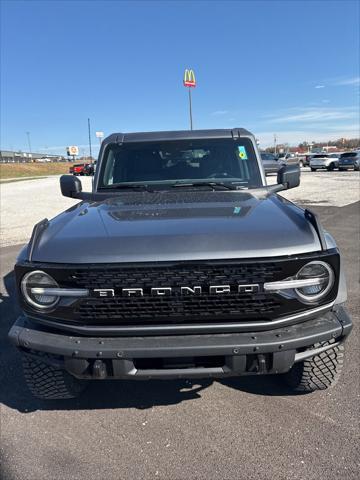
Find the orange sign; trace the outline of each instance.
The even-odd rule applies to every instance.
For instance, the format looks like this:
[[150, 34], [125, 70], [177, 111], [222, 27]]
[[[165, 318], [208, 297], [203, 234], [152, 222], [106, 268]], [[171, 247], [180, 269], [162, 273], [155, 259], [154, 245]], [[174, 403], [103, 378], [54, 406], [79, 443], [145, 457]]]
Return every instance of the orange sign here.
[[186, 69], [184, 75], [183, 83], [185, 87], [196, 87], [196, 83], [194, 71], [191, 69]]

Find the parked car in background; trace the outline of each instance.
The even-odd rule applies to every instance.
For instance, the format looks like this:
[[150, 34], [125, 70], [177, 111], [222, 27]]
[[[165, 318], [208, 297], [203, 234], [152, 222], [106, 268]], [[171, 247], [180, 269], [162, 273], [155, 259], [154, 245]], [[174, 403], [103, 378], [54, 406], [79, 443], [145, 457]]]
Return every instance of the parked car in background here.
[[278, 155], [278, 159], [284, 166], [284, 164], [289, 165], [299, 165], [299, 157], [294, 153], [286, 152], [288, 153], [282, 153]]
[[44, 163], [48, 162], [52, 162], [52, 159], [47, 157], [43, 157], [36, 159], [36, 162]]
[[354, 170], [359, 171], [360, 169], [360, 156], [358, 155], [354, 163]]
[[265, 173], [265, 174], [276, 173], [277, 173], [279, 169], [283, 164], [283, 162], [277, 158], [274, 154], [263, 152], [261, 152], [261, 159], [264, 167]]
[[299, 166], [302, 167], [308, 166], [310, 165], [310, 161], [311, 159], [314, 155], [314, 153], [305, 153], [307, 154], [302, 154], [298, 155]]
[[96, 161], [85, 165], [84, 170], [84, 175], [91, 176], [93, 176], [95, 172], [96, 166]]
[[86, 171], [85, 170], [88, 164], [84, 163], [80, 164], [75, 164], [69, 168], [69, 173], [75, 175], [79, 175], [81, 176], [86, 175]]
[[344, 153], [340, 155], [339, 162], [338, 161], [340, 171], [346, 170], [350, 168], [352, 168], [355, 170], [359, 170], [360, 149], [356, 151]]
[[328, 169], [326, 170], [331, 171], [333, 170], [339, 166], [339, 158], [340, 154], [338, 153], [333, 153], [329, 154], [325, 153], [320, 153], [312, 156], [310, 160], [310, 165], [311, 171], [315, 171], [319, 169]]

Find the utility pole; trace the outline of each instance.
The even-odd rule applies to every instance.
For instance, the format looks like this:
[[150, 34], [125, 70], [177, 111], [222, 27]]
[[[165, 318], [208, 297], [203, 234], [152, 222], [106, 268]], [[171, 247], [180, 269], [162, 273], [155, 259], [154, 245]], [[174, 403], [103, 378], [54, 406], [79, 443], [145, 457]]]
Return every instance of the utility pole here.
[[274, 134], [274, 155], [276, 155], [277, 151], [277, 136], [278, 135]]
[[28, 142], [29, 150], [29, 151], [32, 156], [32, 152], [30, 138], [30, 132], [27, 131], [26, 133]]
[[88, 118], [88, 130], [89, 146], [90, 162], [92, 162], [92, 154], [91, 139], [91, 135], [90, 122], [90, 118]]

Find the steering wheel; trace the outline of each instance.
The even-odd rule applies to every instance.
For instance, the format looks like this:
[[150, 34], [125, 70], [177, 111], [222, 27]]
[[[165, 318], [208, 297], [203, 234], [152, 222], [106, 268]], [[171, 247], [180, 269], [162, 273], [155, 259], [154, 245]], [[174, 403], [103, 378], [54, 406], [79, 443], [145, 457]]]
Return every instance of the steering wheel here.
[[226, 172], [216, 172], [206, 177], [207, 178], [224, 178], [229, 176], [230, 175]]

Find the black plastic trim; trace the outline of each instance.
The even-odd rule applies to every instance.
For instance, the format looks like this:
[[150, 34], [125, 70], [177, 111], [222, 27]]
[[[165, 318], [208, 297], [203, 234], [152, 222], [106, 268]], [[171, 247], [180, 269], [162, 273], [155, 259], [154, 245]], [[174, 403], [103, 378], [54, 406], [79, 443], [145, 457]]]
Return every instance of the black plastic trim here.
[[262, 332], [203, 335], [191, 335], [135, 337], [90, 337], [70, 336], [64, 333], [52, 333], [28, 322], [25, 317], [19, 317], [9, 332], [10, 341], [18, 347], [60, 355], [81, 358], [123, 358], [172, 357], [194, 355], [230, 355], [275, 352], [282, 350], [297, 349], [313, 345], [318, 342], [341, 337], [349, 334], [352, 326], [351, 320], [345, 309], [341, 307], [335, 312], [330, 312], [311, 320], [289, 327]]
[[46, 218], [35, 224], [32, 233], [28, 246], [28, 259], [31, 263], [32, 259], [33, 253], [39, 241], [40, 237], [44, 230], [48, 227], [49, 223], [48, 219]]
[[323, 230], [319, 220], [317, 214], [308, 209], [305, 209], [305, 216], [313, 226], [315, 229], [318, 235], [322, 250], [325, 251], [327, 250], [327, 246]]

